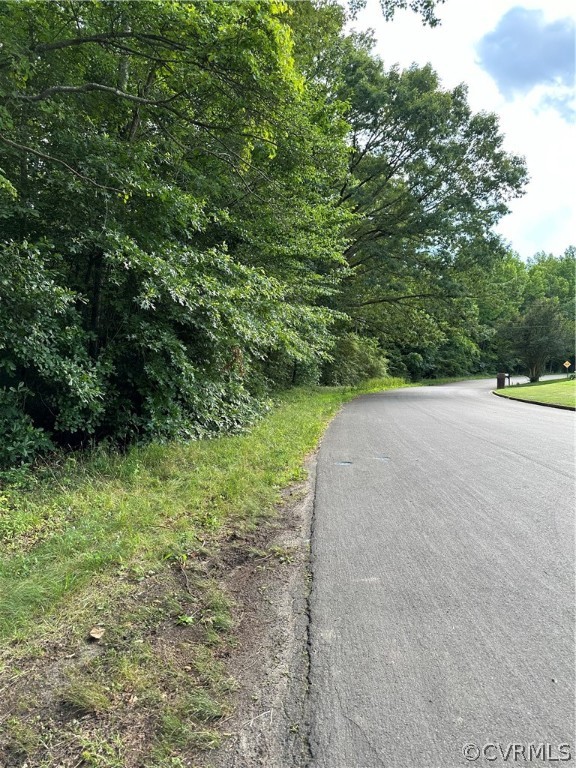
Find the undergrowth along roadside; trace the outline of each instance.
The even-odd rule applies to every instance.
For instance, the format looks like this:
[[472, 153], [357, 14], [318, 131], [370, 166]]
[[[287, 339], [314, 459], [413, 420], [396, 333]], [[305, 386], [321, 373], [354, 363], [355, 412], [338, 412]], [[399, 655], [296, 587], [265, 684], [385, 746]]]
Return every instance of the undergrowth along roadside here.
[[359, 394], [401, 386], [401, 379], [374, 380], [359, 388], [299, 388], [282, 395], [269, 414], [245, 434], [192, 442], [134, 447], [125, 455], [100, 451], [85, 459], [72, 456], [28, 490], [6, 489], [0, 497], [0, 539], [3, 548], [0, 560], [0, 637], [24, 636], [38, 616], [54, 611], [63, 599], [84, 587], [95, 573], [123, 567], [151, 569], [175, 554], [196, 549], [206, 535], [215, 533], [229, 520], [252, 526], [272, 509], [281, 488], [301, 477], [303, 456], [315, 446], [325, 426], [341, 404]]
[[262, 568], [282, 559], [262, 534], [281, 499], [281, 489], [304, 478], [303, 458], [315, 448], [324, 428], [341, 405], [357, 395], [403, 386], [401, 379], [371, 381], [359, 388], [299, 388], [281, 395], [266, 417], [244, 434], [189, 443], [134, 447], [125, 455], [102, 451], [86, 456], [70, 456], [35, 476], [26, 487], [9, 487], [0, 494], [0, 689], [5, 691], [0, 706], [0, 764], [4, 768], [26, 764], [30, 768], [86, 766], [101, 768], [179, 768], [199, 764], [198, 753], [220, 745], [235, 683], [226, 672], [226, 658], [233, 649], [234, 608], [220, 578], [231, 561], [252, 559]]

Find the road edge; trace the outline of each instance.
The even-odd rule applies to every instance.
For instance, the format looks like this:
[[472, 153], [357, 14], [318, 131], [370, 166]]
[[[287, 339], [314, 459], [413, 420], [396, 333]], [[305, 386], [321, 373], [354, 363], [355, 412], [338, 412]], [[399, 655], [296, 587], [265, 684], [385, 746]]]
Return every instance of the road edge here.
[[552, 408], [571, 411], [573, 412], [576, 411], [576, 407], [560, 405], [561, 404], [546, 403], [514, 397], [492, 390], [492, 394], [498, 397], [513, 401]]
[[308, 695], [309, 657], [308, 652], [310, 571], [309, 566], [310, 528], [315, 492], [317, 449], [302, 462], [307, 477], [283, 490], [284, 500], [273, 519], [260, 530], [261, 544], [269, 554], [263, 558], [249, 559], [222, 575], [222, 584], [235, 603], [236, 618], [235, 645], [226, 661], [227, 672], [236, 680], [237, 689], [232, 698], [232, 714], [221, 723], [224, 740], [219, 748], [208, 753], [194, 755], [193, 765], [204, 768], [303, 768], [309, 764], [308, 733], [309, 728]]

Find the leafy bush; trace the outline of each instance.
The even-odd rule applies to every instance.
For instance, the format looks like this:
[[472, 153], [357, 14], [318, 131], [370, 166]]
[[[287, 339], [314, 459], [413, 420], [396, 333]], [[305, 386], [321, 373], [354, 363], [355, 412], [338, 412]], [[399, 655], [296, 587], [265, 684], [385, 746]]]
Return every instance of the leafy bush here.
[[322, 381], [328, 385], [345, 385], [352, 386], [366, 379], [384, 377], [387, 373], [387, 362], [379, 348], [377, 340], [369, 337], [362, 337], [354, 333], [346, 333], [339, 337], [331, 351], [332, 360], [324, 366]]
[[345, 165], [344, 121], [333, 121], [334, 108], [305, 88], [294, 54], [289, 8], [283, 3], [188, 3], [184, 2], [39, 4], [28, 1], [0, 6], [4, 66], [0, 74], [0, 216], [4, 240], [0, 247], [0, 383], [4, 408], [0, 420], [1, 464], [25, 461], [50, 444], [79, 445], [108, 438], [121, 442], [144, 438], [193, 438], [217, 431], [234, 431], [255, 418], [267, 393], [256, 382], [268, 356], [288, 359], [303, 367], [316, 365], [326, 352], [333, 315], [322, 300], [336, 286], [346, 214], [332, 205], [332, 180]]
[[26, 389], [22, 385], [18, 387], [4, 388], [0, 389], [0, 470], [6, 469], [31, 461], [38, 452], [50, 449], [53, 445], [45, 431], [34, 425], [31, 418], [25, 413], [24, 406], [27, 393]]

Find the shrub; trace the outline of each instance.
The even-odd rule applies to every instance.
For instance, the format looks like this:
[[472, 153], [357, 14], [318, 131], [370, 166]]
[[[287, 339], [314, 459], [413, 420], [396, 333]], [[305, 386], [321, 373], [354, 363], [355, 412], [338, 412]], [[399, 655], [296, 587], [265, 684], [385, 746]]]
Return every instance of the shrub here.
[[353, 386], [366, 379], [382, 377], [387, 375], [387, 362], [382, 353], [376, 339], [360, 336], [354, 333], [346, 333], [338, 338], [331, 352], [332, 360], [324, 366], [322, 381], [328, 385], [348, 385]]

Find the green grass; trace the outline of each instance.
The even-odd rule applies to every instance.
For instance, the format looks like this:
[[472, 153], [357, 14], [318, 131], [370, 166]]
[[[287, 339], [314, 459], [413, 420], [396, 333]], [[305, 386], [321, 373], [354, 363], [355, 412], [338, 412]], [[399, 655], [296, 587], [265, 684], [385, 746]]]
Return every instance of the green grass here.
[[576, 381], [566, 380], [559, 381], [547, 381], [528, 384], [516, 385], [512, 387], [508, 387], [503, 390], [498, 390], [498, 394], [509, 398], [524, 400], [551, 405], [558, 405], [572, 408], [576, 408]]
[[[4, 692], [0, 714], [5, 726], [0, 735], [0, 765], [24, 763], [44, 768], [54, 765], [84, 765], [99, 768], [121, 768], [128, 759], [149, 768], [182, 768], [198, 750], [215, 749], [222, 739], [220, 724], [229, 713], [229, 696], [236, 686], [223, 661], [234, 646], [235, 607], [213, 568], [231, 540], [243, 546], [251, 559], [264, 523], [273, 517], [284, 487], [304, 478], [303, 458], [315, 448], [326, 425], [343, 403], [358, 395], [404, 385], [401, 379], [374, 380], [359, 388], [300, 388], [281, 395], [266, 417], [244, 434], [188, 443], [134, 447], [124, 455], [104, 451], [61, 458], [0, 493], [0, 687]], [[272, 545], [258, 555], [271, 562], [290, 563], [290, 551]], [[104, 626], [105, 634], [96, 645], [86, 642], [92, 626]]]
[[[188, 443], [134, 447], [125, 454], [103, 451], [59, 458], [0, 493], [0, 718], [0, 764], [25, 764], [46, 768], [59, 764], [114, 768], [136, 764], [151, 768], [179, 768], [196, 763], [195, 754], [218, 747], [230, 708], [230, 694], [238, 685], [229, 675], [225, 661], [234, 648], [234, 628], [243, 606], [235, 606], [222, 581], [227, 554], [242, 551], [247, 561], [257, 557], [261, 563], [255, 569], [291, 563], [291, 549], [273, 545], [263, 533], [281, 501], [281, 489], [304, 478], [303, 458], [314, 450], [327, 424], [343, 403], [360, 394], [407, 385], [400, 379], [370, 381], [360, 388], [300, 388], [281, 395], [265, 417], [244, 434]], [[93, 626], [105, 627], [105, 636], [95, 644], [87, 641]], [[416, 383], [437, 384], [451, 380]]]
[[96, 574], [127, 568], [143, 572], [160, 567], [164, 559], [199, 550], [205, 537], [215, 534], [227, 523], [254, 525], [271, 512], [279, 497], [279, 490], [302, 476], [302, 458], [314, 449], [328, 421], [344, 402], [359, 394], [402, 385], [399, 379], [368, 382], [363, 388], [310, 388], [293, 390], [282, 396], [266, 417], [245, 434], [182, 444], [153, 445], [132, 448], [126, 455], [100, 452], [88, 458], [69, 457], [62, 466], [48, 469], [32, 488], [25, 490], [5, 490], [0, 497], [0, 639], [25, 635], [39, 617], [52, 613], [72, 595], [84, 589]]

